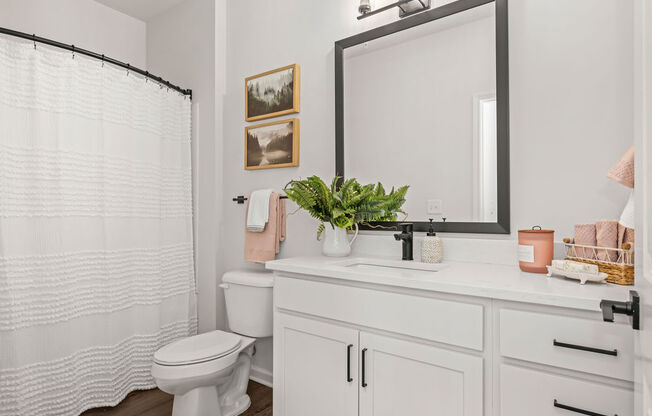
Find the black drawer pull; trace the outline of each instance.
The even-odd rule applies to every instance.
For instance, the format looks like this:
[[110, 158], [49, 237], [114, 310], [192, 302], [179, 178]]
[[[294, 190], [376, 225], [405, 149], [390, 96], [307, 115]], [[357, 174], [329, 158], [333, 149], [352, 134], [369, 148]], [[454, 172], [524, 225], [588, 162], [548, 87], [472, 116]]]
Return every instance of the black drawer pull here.
[[608, 355], [613, 356], [617, 356], [618, 354], [617, 349], [609, 350], [602, 349], [584, 346], [572, 344], [567, 343], [559, 342], [554, 338], [553, 343], [554, 347], [555, 346], [566, 348], [579, 350], [596, 353]]
[[349, 382], [349, 383], [353, 381], [353, 378], [351, 376], [351, 350], [353, 346], [353, 344], [349, 344], [347, 347], [347, 382]]
[[361, 354], [362, 361], [361, 364], [361, 386], [363, 387], [367, 387], [368, 385], [366, 382], [366, 376], [365, 372], [366, 372], [365, 368], [366, 358], [366, 354], [367, 348], [363, 348]]
[[[574, 407], [566, 405], [559, 403], [555, 398], [554, 403], [554, 407], [560, 408], [566, 410], [577, 413], [590, 416], [608, 416], [603, 414], [590, 411]], [[617, 414], [613, 416], [618, 416]]]

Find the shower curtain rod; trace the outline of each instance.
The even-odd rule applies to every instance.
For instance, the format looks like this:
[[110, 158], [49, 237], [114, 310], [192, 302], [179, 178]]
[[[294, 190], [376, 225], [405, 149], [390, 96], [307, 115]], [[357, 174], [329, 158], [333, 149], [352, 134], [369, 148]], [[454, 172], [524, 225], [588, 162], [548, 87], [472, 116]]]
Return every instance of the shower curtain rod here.
[[22, 32], [0, 27], [0, 33], [33, 41], [45, 44], [97, 59], [128, 70], [128, 71], [137, 73], [145, 77], [153, 80], [169, 88], [188, 96], [192, 99], [192, 89], [184, 89], [146, 71], [128, 64], [106, 56], [101, 54], [56, 41]]

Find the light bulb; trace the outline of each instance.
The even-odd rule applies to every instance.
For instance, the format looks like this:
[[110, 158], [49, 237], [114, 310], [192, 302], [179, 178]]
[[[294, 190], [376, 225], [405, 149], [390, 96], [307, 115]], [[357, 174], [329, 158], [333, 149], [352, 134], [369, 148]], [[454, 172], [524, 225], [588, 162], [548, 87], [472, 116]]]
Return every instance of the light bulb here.
[[360, 4], [358, 10], [360, 14], [365, 14], [370, 12], [371, 10], [370, 0], [360, 0]]

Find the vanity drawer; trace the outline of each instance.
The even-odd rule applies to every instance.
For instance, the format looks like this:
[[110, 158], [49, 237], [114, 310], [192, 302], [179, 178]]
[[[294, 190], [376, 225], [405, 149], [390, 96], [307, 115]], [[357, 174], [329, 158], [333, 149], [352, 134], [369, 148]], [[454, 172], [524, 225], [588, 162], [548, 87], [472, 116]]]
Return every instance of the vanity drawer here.
[[633, 365], [634, 361], [633, 330], [627, 325], [587, 319], [507, 309], [501, 309], [500, 314], [500, 351], [503, 356], [631, 381], [634, 377]]
[[358, 287], [277, 276], [275, 280], [274, 293], [275, 307], [341, 321], [354, 325], [378, 329], [481, 351], [483, 347], [483, 333], [484, 311], [483, 305], [396, 293]]
[[[587, 414], [592, 414], [608, 416], [634, 416], [634, 394], [632, 390], [571, 378], [503, 364], [500, 368], [501, 373], [500, 402], [501, 416], [545, 416], [556, 415], [565, 416]], [[582, 410], [595, 413], [581, 413]]]

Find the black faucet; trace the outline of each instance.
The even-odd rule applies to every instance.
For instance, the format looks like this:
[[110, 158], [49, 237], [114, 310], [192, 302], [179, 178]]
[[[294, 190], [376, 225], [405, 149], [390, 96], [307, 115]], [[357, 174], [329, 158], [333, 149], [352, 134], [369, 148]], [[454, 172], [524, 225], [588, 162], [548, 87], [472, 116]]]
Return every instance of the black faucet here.
[[397, 241], [402, 241], [402, 260], [413, 260], [413, 223], [403, 223], [399, 225], [401, 232], [393, 235]]

